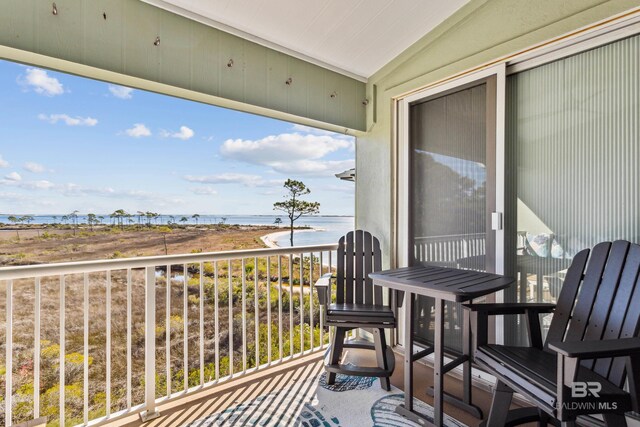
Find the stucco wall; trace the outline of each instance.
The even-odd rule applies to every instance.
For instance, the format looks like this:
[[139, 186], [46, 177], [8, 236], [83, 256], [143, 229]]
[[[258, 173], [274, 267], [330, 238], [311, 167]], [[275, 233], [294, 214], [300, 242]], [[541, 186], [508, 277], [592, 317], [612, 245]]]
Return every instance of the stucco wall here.
[[634, 8], [640, 7], [640, 1], [616, 0], [472, 0], [468, 4], [404, 52], [369, 79], [367, 86], [367, 97], [373, 100], [374, 86], [377, 94], [377, 102], [369, 108], [367, 119], [367, 133], [357, 139], [356, 225], [367, 230], [380, 237], [385, 255], [385, 263], [389, 262], [393, 222], [391, 207], [392, 187], [392, 142], [391, 118], [393, 97], [543, 42]]

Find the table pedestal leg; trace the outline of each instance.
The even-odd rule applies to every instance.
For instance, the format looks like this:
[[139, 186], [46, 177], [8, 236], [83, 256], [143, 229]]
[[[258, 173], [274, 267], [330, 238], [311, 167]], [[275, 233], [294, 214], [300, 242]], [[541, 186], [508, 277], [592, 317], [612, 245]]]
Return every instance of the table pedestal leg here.
[[[398, 405], [395, 412], [413, 421], [422, 426], [432, 426], [441, 427], [444, 422], [444, 401], [450, 402], [454, 405], [481, 418], [482, 414], [478, 408], [471, 404], [471, 372], [470, 357], [465, 361], [463, 367], [464, 383], [463, 398], [459, 399], [444, 393], [444, 310], [445, 302], [440, 298], [435, 298], [435, 306], [434, 355], [434, 387], [427, 392], [434, 397], [433, 404], [434, 411], [433, 422], [424, 415], [414, 410], [413, 399], [413, 338], [414, 330], [413, 325], [414, 295], [407, 292], [405, 297], [404, 326], [404, 342], [405, 346], [404, 363], [404, 404]], [[469, 315], [465, 310], [463, 324], [463, 353], [469, 357], [472, 346], [470, 332], [470, 320]]]
[[435, 320], [434, 343], [434, 426], [442, 426], [443, 422], [443, 403], [444, 375], [442, 371], [444, 363], [443, 346], [444, 342], [443, 338], [444, 332], [444, 301], [439, 298], [435, 298]]
[[[474, 416], [479, 419], [483, 418], [482, 410], [477, 406], [472, 403], [472, 375], [471, 364], [472, 356], [471, 354], [473, 346], [471, 333], [472, 327], [470, 320], [470, 314], [468, 310], [463, 310], [463, 316], [462, 331], [463, 335], [462, 348], [462, 355], [467, 356], [467, 360], [463, 362], [463, 388], [462, 399], [446, 392], [443, 394], [444, 401]], [[427, 389], [427, 394], [434, 396], [433, 386]]]
[[413, 362], [412, 358], [413, 348], [413, 335], [414, 331], [413, 324], [414, 298], [414, 294], [405, 291], [404, 318], [404, 344], [405, 348], [404, 361], [404, 404], [398, 405], [395, 411], [400, 415], [422, 426], [433, 426], [434, 424], [424, 416], [414, 411], [413, 402]]
[[404, 408], [409, 411], [413, 411], [413, 363], [412, 359], [413, 347], [413, 336], [414, 330], [413, 326], [414, 294], [407, 292], [405, 294], [404, 338], [405, 352], [404, 357], [405, 361], [404, 368], [404, 391], [405, 397]]

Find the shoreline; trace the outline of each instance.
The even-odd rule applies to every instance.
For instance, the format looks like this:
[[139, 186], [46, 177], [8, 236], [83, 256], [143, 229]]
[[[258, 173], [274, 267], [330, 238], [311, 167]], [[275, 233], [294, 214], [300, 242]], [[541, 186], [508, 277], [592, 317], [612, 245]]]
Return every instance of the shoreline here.
[[[274, 232], [264, 235], [260, 237], [261, 241], [269, 248], [275, 249], [276, 248], [283, 248], [277, 245], [276, 240], [281, 236], [290, 234], [290, 230], [285, 230], [281, 231]], [[308, 229], [296, 230], [294, 228], [294, 235], [297, 233], [309, 232], [313, 232], [324, 231], [324, 229], [312, 227]]]

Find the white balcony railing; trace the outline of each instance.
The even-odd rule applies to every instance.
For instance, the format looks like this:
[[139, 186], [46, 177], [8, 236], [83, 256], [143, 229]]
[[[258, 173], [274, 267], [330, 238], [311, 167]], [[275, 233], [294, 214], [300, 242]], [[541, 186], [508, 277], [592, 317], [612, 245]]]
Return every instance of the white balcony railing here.
[[416, 260], [426, 262], [439, 263], [446, 265], [456, 266], [459, 260], [470, 257], [484, 255], [485, 253], [485, 233], [474, 233], [470, 234], [447, 235], [439, 236], [417, 237], [414, 240], [414, 256]]
[[6, 294], [0, 296], [0, 307], [4, 306], [4, 327], [0, 332], [0, 344], [4, 346], [4, 422], [6, 426], [44, 416], [51, 422], [59, 419], [61, 424], [101, 424], [131, 413], [152, 417], [160, 403], [325, 347], [328, 339], [313, 287], [314, 280], [331, 269], [332, 253], [338, 245], [313, 246], [77, 262], [0, 268], [0, 281], [6, 288]]

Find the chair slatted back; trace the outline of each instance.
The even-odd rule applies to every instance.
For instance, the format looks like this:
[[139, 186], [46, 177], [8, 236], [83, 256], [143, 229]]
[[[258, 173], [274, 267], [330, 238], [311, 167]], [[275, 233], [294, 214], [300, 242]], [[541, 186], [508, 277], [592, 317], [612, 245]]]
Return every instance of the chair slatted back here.
[[383, 305], [383, 296], [381, 287], [373, 285], [373, 281], [369, 277], [369, 273], [382, 270], [380, 242], [368, 232], [361, 230], [355, 230], [340, 238], [337, 253], [337, 275], [336, 284], [337, 290], [336, 303], [353, 303], [375, 305]]
[[[557, 341], [585, 341], [634, 337], [640, 333], [640, 246], [626, 241], [602, 242], [591, 250], [585, 249], [575, 256], [569, 268], [557, 302], [557, 306], [548, 333], [546, 343]], [[624, 358], [583, 361], [583, 365], [622, 387], [626, 378]]]

